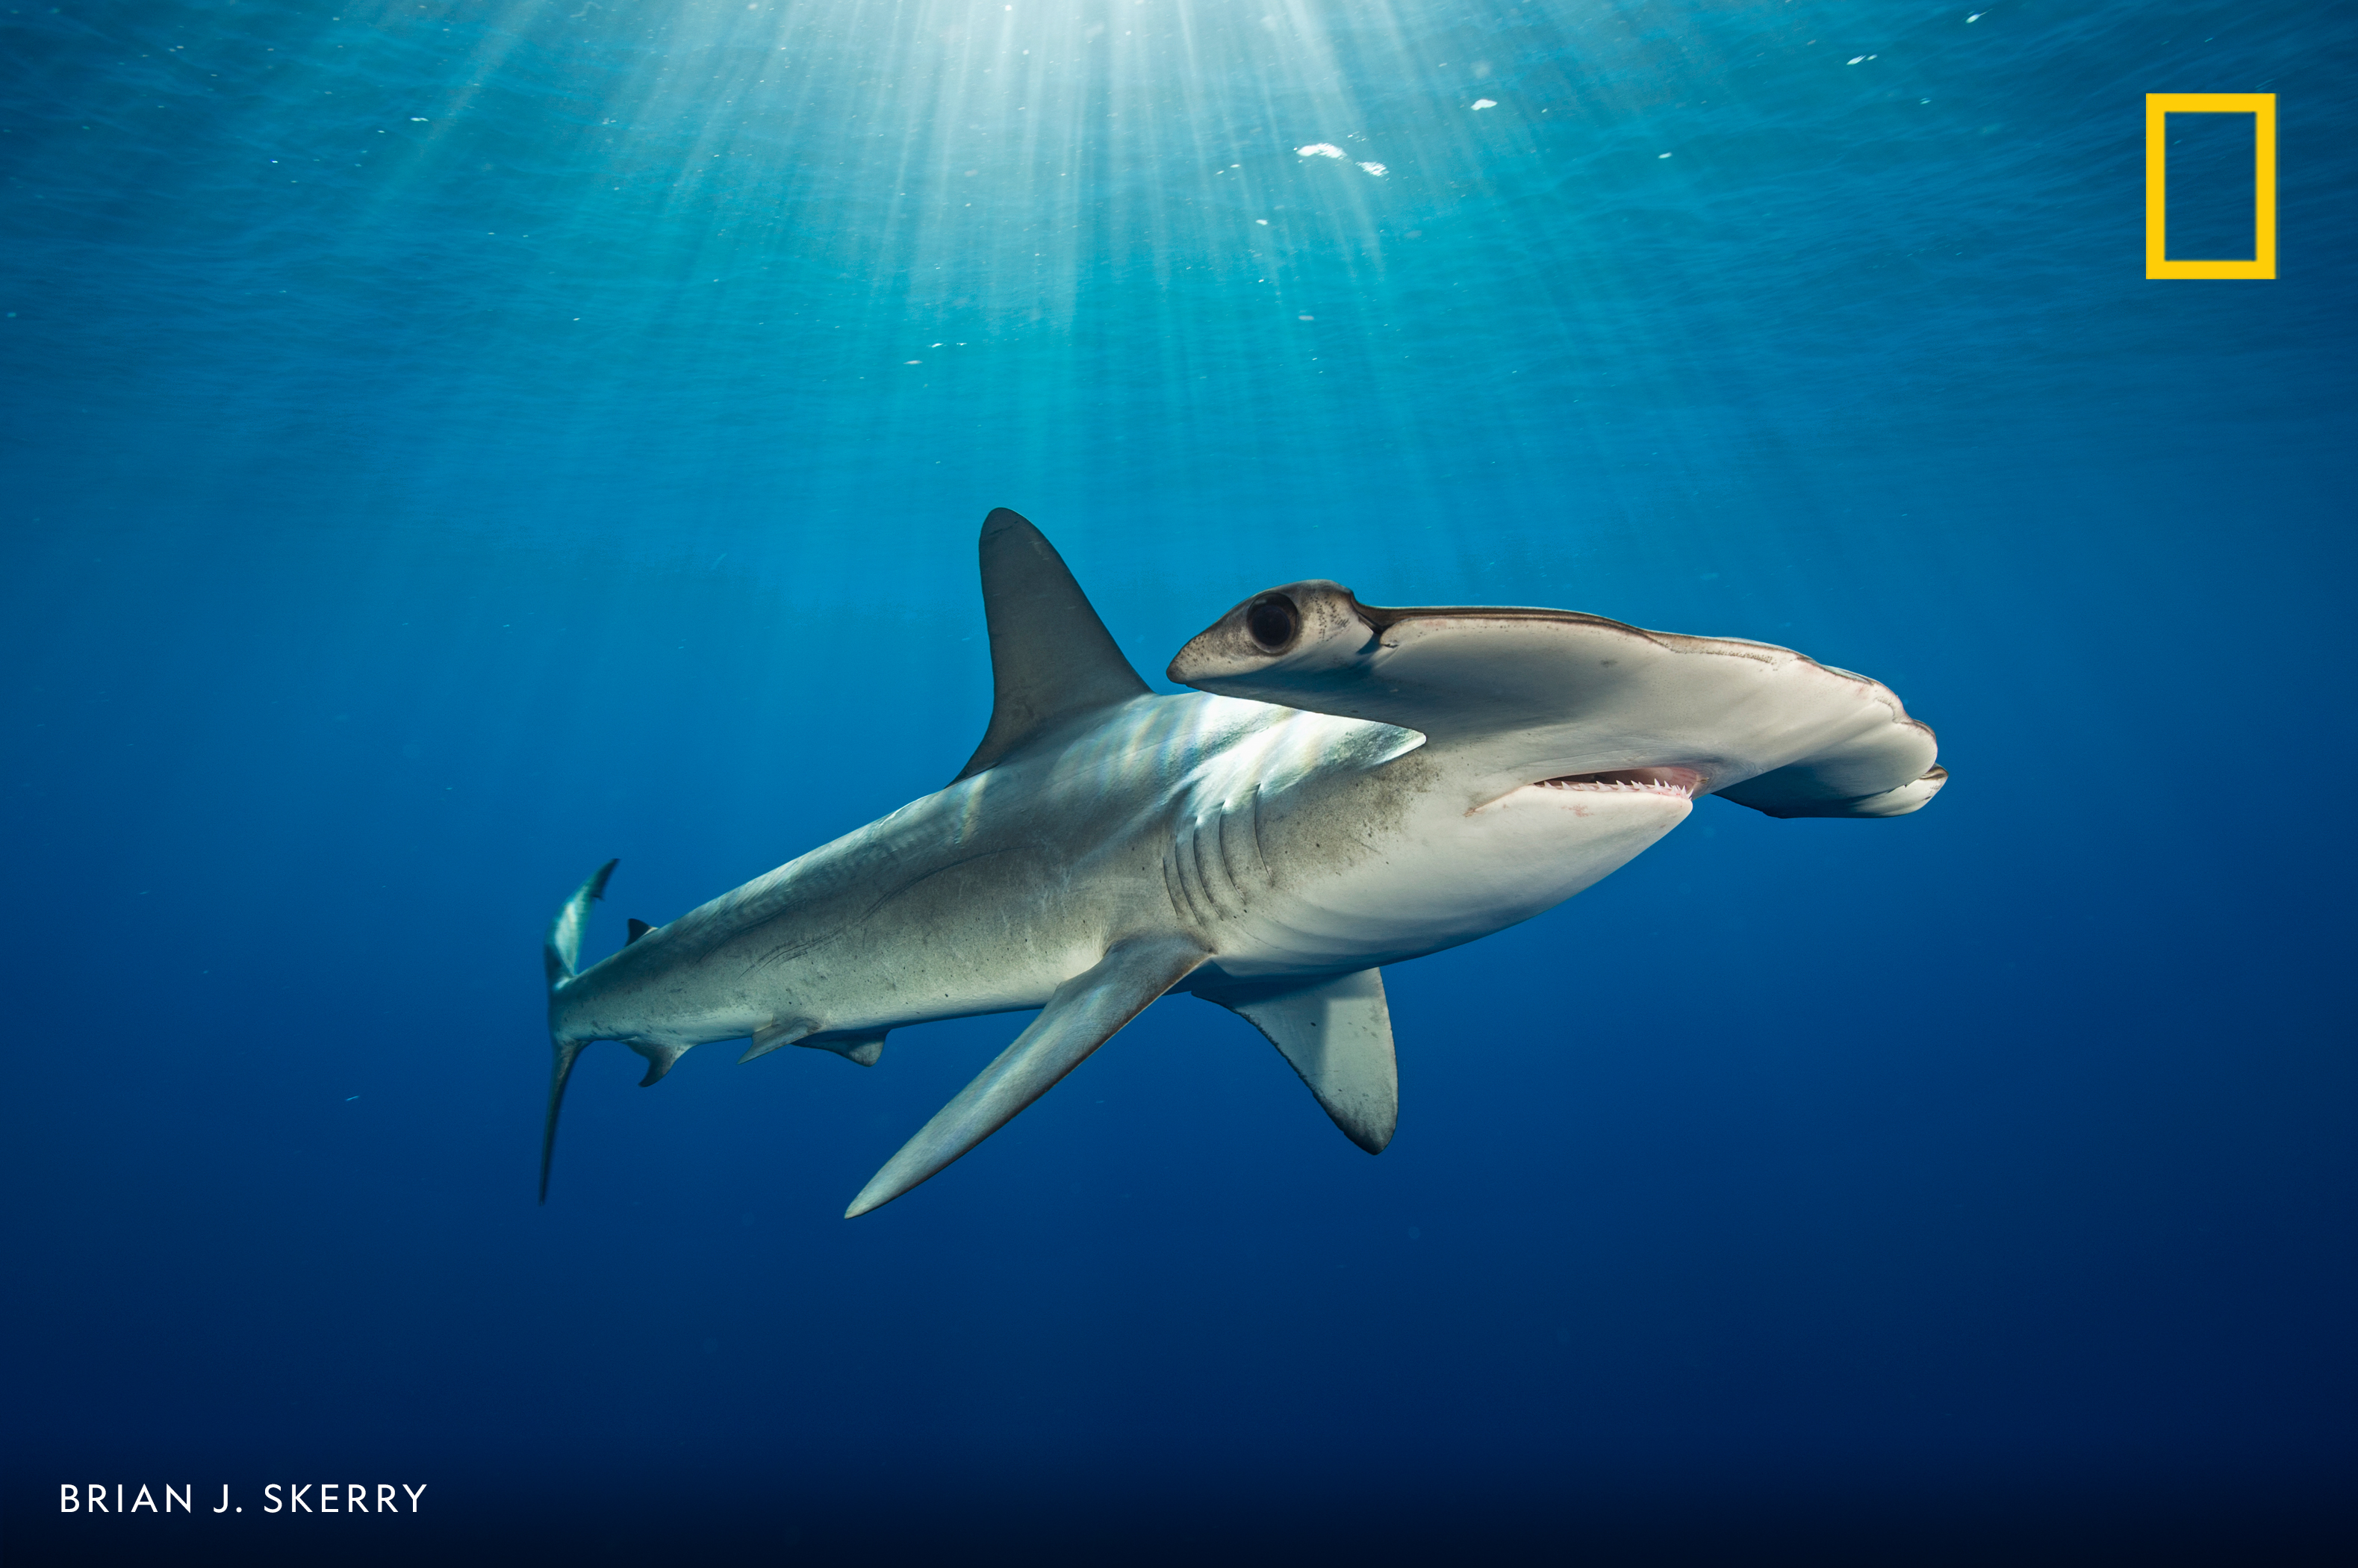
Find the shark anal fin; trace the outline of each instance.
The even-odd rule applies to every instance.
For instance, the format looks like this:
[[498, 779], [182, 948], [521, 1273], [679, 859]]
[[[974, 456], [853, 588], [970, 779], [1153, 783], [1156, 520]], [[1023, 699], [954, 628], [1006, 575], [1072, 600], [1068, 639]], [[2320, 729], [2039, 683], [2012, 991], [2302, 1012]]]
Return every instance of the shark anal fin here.
[[863, 1066], [873, 1066], [880, 1058], [888, 1031], [884, 1029], [836, 1031], [810, 1034], [795, 1042], [798, 1046], [831, 1051]]
[[1381, 1152], [1394, 1134], [1398, 1113], [1398, 1079], [1393, 1041], [1379, 969], [1369, 968], [1305, 986], [1234, 985], [1203, 989], [1196, 993], [1232, 1011], [1252, 1023], [1291, 1064], [1336, 1125], [1357, 1145], [1372, 1154]]
[[650, 924], [633, 917], [627, 920], [626, 946], [634, 944], [654, 928]]
[[1034, 735], [1077, 714], [1149, 695], [1149, 688], [1130, 665], [1056, 551], [1033, 524], [1009, 509], [998, 508], [987, 516], [979, 540], [979, 561], [994, 680], [994, 709], [984, 738], [957, 778], [963, 779], [982, 772]]
[[880, 1058], [888, 1030], [883, 1028], [813, 1032], [807, 1022], [771, 1024], [754, 1032], [746, 1050], [739, 1059], [741, 1065], [789, 1044], [831, 1051], [863, 1066], [873, 1066]]
[[1151, 1003], [1204, 962], [1206, 955], [1193, 943], [1180, 937], [1151, 937], [1117, 943], [1097, 965], [1060, 985], [1033, 1022], [893, 1156], [849, 1206], [845, 1217], [857, 1217], [901, 1195], [951, 1163], [1032, 1103]]
[[649, 1064], [647, 1071], [638, 1087], [651, 1087], [665, 1076], [691, 1045], [682, 1044], [633, 1043], [631, 1048], [646, 1058]]

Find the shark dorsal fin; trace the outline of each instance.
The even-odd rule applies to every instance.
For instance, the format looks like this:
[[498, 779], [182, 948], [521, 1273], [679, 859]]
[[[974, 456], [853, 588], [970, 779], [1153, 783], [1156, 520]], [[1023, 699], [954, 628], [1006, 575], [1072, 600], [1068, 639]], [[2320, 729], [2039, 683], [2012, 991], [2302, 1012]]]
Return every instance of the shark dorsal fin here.
[[1074, 715], [1149, 695], [1149, 689], [1125, 659], [1056, 551], [1032, 524], [1010, 509], [994, 509], [984, 522], [979, 543], [980, 570], [994, 677], [994, 710], [983, 740], [957, 778], [965, 779], [989, 768], [1033, 735]]
[[648, 933], [653, 927], [650, 924], [633, 917], [627, 920], [627, 929], [626, 946], [635, 943]]

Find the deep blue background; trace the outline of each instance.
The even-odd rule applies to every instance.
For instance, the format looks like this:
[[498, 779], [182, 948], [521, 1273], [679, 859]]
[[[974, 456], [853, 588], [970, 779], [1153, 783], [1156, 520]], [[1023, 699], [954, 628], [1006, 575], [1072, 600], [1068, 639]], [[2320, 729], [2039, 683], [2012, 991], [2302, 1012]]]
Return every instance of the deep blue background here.
[[[2349, 812], [2356, 24], [2318, 5], [1211, 5], [224, 4], [12, 6], [0, 20], [9, 1003], [0, 1546], [16, 1560], [600, 1550], [1424, 1555], [1516, 1545], [1606, 1557], [2292, 1556], [2348, 1547], [2358, 1448]], [[867, 1175], [1021, 1025], [1004, 1017], [898, 1033], [872, 1072], [818, 1053], [698, 1053], [652, 1092], [620, 1046], [584, 1057], [545, 1210], [531, 1204], [546, 1067], [538, 931], [584, 872], [622, 857], [591, 953], [943, 783], [989, 709], [972, 534], [1002, 503], [1055, 538], [1141, 672], [1258, 587], [1329, 575], [1376, 602], [1532, 602], [1785, 643], [1887, 681], [1941, 733], [1950, 790], [1905, 820], [1779, 823], [1717, 802], [1620, 875], [1529, 925], [1387, 973], [1404, 1077], [1401, 1133], [1376, 1162], [1344, 1142], [1265, 1043], [1217, 1009], [1167, 1000], [969, 1160], [873, 1217], [836, 1217]], [[2282, 276], [2264, 284], [2142, 278], [2144, 92], [2279, 93]], [[70, 1479], [237, 1487], [243, 1516], [60, 1519], [54, 1487]], [[259, 1519], [265, 1481], [427, 1482], [419, 1519]]]

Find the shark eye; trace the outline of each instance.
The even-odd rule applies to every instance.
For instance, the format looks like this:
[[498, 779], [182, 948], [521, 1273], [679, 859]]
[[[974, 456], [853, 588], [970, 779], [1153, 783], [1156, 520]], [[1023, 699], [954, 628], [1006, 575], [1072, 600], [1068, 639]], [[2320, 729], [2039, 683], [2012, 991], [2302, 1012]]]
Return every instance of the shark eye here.
[[1263, 651], [1272, 654], [1282, 652], [1299, 633], [1301, 619], [1298, 610], [1290, 598], [1281, 593], [1271, 593], [1255, 601], [1245, 611], [1245, 624], [1249, 635]]

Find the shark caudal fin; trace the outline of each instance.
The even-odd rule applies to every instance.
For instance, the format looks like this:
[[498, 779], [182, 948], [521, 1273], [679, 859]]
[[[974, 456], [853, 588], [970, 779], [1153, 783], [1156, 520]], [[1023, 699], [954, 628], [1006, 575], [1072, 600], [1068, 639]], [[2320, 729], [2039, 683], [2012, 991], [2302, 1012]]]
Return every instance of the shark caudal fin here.
[[[580, 944], [591, 903], [600, 900], [618, 860], [610, 860], [581, 884], [559, 909], [545, 936], [543, 957], [551, 998], [577, 974]], [[546, 1111], [539, 1181], [539, 1202], [546, 1202], [555, 1136], [561, 1102], [575, 1061], [587, 1041], [565, 1041], [552, 1032], [553, 1068]]]

